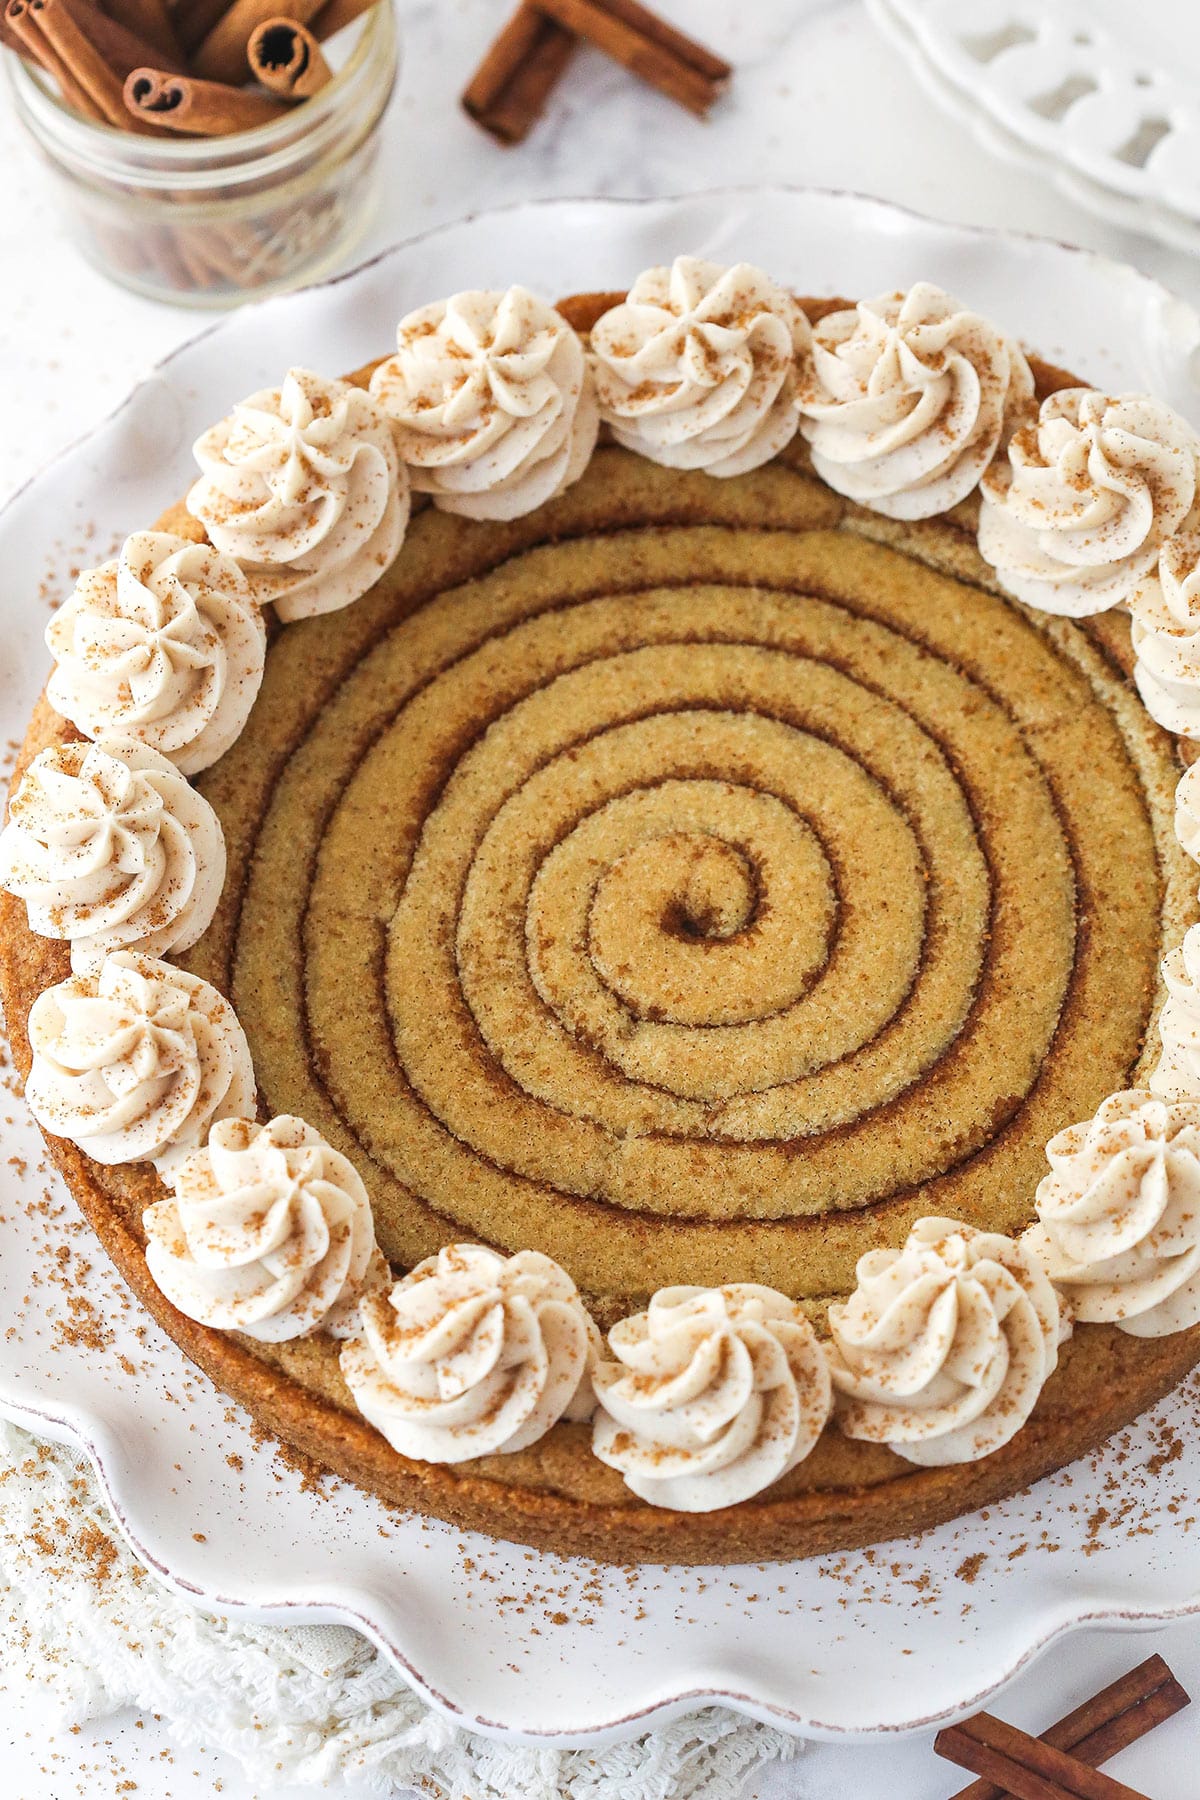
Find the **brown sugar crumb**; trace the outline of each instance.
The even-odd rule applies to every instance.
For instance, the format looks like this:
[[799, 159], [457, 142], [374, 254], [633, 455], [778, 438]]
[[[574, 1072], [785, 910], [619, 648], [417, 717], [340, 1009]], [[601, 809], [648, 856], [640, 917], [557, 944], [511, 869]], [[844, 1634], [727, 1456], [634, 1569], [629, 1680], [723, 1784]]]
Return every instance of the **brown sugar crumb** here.
[[100, 1586], [106, 1583], [119, 1556], [117, 1547], [113, 1539], [96, 1525], [89, 1525], [81, 1528], [73, 1540], [73, 1547], [89, 1564], [95, 1585]]
[[61, 1344], [81, 1347], [103, 1353], [112, 1347], [114, 1340], [113, 1331], [88, 1298], [81, 1292], [69, 1293], [66, 1300], [68, 1317], [56, 1320], [56, 1331]]
[[1167, 1427], [1160, 1434], [1161, 1446], [1147, 1461], [1147, 1470], [1153, 1476], [1158, 1476], [1171, 1464], [1178, 1461], [1182, 1457], [1184, 1450], [1183, 1440]]

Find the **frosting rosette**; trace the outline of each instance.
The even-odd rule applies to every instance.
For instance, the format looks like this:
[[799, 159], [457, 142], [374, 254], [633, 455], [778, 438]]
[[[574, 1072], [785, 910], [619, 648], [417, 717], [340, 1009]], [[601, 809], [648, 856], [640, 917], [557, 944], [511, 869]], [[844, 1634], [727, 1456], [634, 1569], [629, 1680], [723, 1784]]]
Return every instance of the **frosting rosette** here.
[[341, 1367], [360, 1413], [403, 1455], [439, 1464], [527, 1448], [564, 1416], [587, 1417], [592, 1404], [589, 1376], [595, 1329], [572, 1281], [554, 1261], [537, 1251], [522, 1251], [509, 1257], [475, 1244], [453, 1244], [424, 1260], [386, 1293], [368, 1293], [361, 1305], [362, 1335], [343, 1345]]
[[375, 370], [370, 389], [393, 422], [414, 489], [429, 494], [440, 509], [476, 519], [509, 520], [528, 513], [575, 482], [585, 470], [596, 441], [599, 419], [592, 382], [580, 338], [557, 311], [520, 286], [503, 291], [467, 291], [417, 310], [399, 322], [396, 352]]
[[768, 461], [794, 437], [799, 422], [797, 362], [807, 357], [811, 336], [807, 318], [795, 300], [760, 270], [744, 262], [729, 267], [682, 255], [672, 265], [652, 268], [639, 275], [624, 301], [603, 314], [591, 331], [591, 351], [601, 415], [621, 445], [662, 465], [727, 477], [745, 473]]
[[902, 1249], [870, 1251], [858, 1261], [855, 1293], [829, 1308], [832, 1372], [840, 1429], [851, 1438], [885, 1444], [906, 1460], [929, 1467], [976, 1461], [1005, 1445], [1026, 1421], [1055, 1366], [1063, 1325], [1058, 1298], [1042, 1268], [1021, 1242], [944, 1218], [918, 1220]]
[[1069, 1302], [1076, 1318], [1085, 1322], [1110, 1322], [1136, 1337], [1160, 1337], [1200, 1323], [1200, 1100], [1169, 1103], [1143, 1090], [1132, 1090], [1106, 1098], [1092, 1120], [1060, 1131], [1046, 1146], [1051, 1171], [1039, 1184], [1036, 1203], [1039, 1222], [1026, 1232], [1022, 1240]]
[[1156, 1096], [1178, 1100], [1200, 1100], [1200, 925], [1193, 925], [1186, 933], [1182, 943], [1167, 954], [1161, 966], [1168, 997], [1160, 1013], [1158, 1021], [1162, 1047], [1159, 1061], [1150, 1077], [1148, 1086]]
[[127, 737], [160, 751], [184, 774], [194, 774], [218, 760], [240, 734], [262, 681], [266, 629], [238, 563], [214, 549], [165, 532], [145, 531], [127, 538], [118, 558], [81, 575], [72, 595], [50, 619], [45, 638], [56, 662], [46, 690], [52, 706], [89, 738]]
[[338, 610], [365, 594], [396, 556], [403, 541], [409, 516], [409, 485], [389, 423], [364, 389], [293, 367], [280, 388], [257, 392], [199, 438], [193, 449], [202, 474], [188, 494], [187, 505], [217, 548], [236, 558], [252, 576], [259, 599], [273, 602], [279, 618], [289, 621]]
[[265, 1125], [241, 1117], [215, 1122], [205, 1143], [172, 1171], [172, 1195], [144, 1212], [147, 1266], [159, 1288], [179, 1311], [210, 1328], [239, 1331], [262, 1342], [280, 1342], [339, 1324], [357, 1298], [371, 1266], [375, 1237], [367, 1188], [350, 1162], [300, 1118], [281, 1114]]
[[658, 1290], [645, 1312], [618, 1322], [607, 1337], [614, 1360], [602, 1359], [592, 1375], [598, 1403], [593, 1439], [594, 1454], [621, 1474], [628, 1488], [650, 1504], [691, 1512], [705, 1512], [738, 1503], [762, 1491], [809, 1455], [828, 1419], [832, 1400], [827, 1360], [802, 1308], [775, 1289], [746, 1283], [717, 1288], [675, 1287]]
[[825, 315], [814, 328], [810, 374], [801, 382], [801, 431], [809, 442], [816, 473], [836, 491], [884, 515], [901, 520], [925, 519], [952, 507], [970, 494], [1016, 422], [1033, 409], [1034, 384], [1025, 355], [993, 325], [935, 285], [919, 282], [909, 289]]
[[47, 747], [31, 762], [11, 799], [9, 821], [0, 834], [0, 885], [25, 902], [30, 929], [41, 936], [70, 942], [73, 969], [96, 969], [110, 951], [128, 947], [156, 956], [193, 945], [210, 923], [225, 880], [224, 834], [216, 814], [166, 757], [136, 741], [111, 739], [98, 743], [74, 742]]
[[1183, 849], [1194, 860], [1200, 862], [1200, 763], [1192, 765], [1177, 783], [1175, 798], [1174, 827], [1177, 839]]
[[1186, 519], [1195, 499], [1200, 441], [1191, 427], [1165, 404], [1145, 394], [1106, 395], [1097, 390], [1075, 387], [1052, 393], [1042, 402], [1038, 418], [1014, 432], [1006, 458], [999, 458], [983, 476], [977, 546], [1007, 590], [1034, 608], [1072, 617], [1088, 616], [1130, 599], [1157, 561], [1164, 543]]
[[1163, 546], [1155, 572], [1145, 578], [1130, 599], [1135, 682], [1148, 712], [1155, 721], [1171, 732], [1192, 737], [1200, 735], [1200, 528], [1194, 525], [1175, 534]]
[[32, 1113], [46, 1132], [73, 1142], [92, 1159], [107, 1166], [149, 1160], [168, 1170], [202, 1141], [215, 1119], [254, 1114], [255, 1084], [248, 1044], [232, 1008], [210, 984], [165, 962], [128, 950], [109, 955], [96, 973], [77, 975], [40, 993], [29, 1013], [28, 1030], [33, 1059], [25, 1091]]

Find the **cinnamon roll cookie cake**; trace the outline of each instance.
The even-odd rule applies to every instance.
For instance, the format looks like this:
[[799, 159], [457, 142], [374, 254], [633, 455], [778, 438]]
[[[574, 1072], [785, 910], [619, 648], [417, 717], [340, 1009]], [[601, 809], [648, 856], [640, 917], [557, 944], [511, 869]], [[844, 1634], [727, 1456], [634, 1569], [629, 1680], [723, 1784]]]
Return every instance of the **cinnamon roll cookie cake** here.
[[799, 301], [759, 269], [681, 258], [617, 292], [550, 303], [519, 287], [437, 299], [401, 319], [394, 352], [352, 377], [291, 367], [199, 439], [195, 485], [64, 597], [46, 632], [53, 667], [24, 744], [0, 844], [0, 985], [28, 1100], [67, 1182], [134, 1292], [184, 1350], [271, 1431], [387, 1500], [502, 1537], [611, 1560], [728, 1561], [804, 1555], [906, 1533], [993, 1500], [1088, 1450], [1172, 1386], [1200, 1354], [1200, 773], [1200, 438], [1154, 396], [1098, 391], [1032, 357], [996, 322], [928, 283], [874, 299]]

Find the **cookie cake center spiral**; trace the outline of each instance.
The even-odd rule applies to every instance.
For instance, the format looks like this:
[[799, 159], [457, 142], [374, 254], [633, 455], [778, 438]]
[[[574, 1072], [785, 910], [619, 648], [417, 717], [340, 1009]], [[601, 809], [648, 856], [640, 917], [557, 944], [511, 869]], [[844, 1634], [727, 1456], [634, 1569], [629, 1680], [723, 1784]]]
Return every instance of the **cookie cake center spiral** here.
[[266, 1104], [307, 1118], [363, 1170], [384, 1251], [401, 1267], [456, 1239], [544, 1251], [562, 1263], [601, 1310], [630, 1310], [660, 1284], [762, 1281], [814, 1303], [851, 1288], [856, 1258], [931, 1213], [1010, 1232], [1028, 1222], [1049, 1136], [1128, 1082], [1143, 1049], [1161, 949], [1163, 893], [1150, 797], [1167, 755], [1081, 626], [1033, 620], [1017, 606], [847, 528], [840, 500], [784, 462], [729, 483], [656, 468], [606, 448], [567, 495], [514, 524], [472, 524], [427, 510], [413, 522], [402, 559], [355, 609], [292, 626], [271, 648], [261, 700], [241, 741], [201, 784], [223, 818], [234, 872], [221, 915], [191, 965], [228, 985], [250, 1040]]

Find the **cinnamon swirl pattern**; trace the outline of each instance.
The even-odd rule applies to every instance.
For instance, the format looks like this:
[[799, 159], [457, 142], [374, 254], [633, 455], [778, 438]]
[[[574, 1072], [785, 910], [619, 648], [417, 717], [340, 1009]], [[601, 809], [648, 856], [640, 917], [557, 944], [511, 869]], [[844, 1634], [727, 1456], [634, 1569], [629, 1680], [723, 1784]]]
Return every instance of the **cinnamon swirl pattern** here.
[[604, 448], [577, 485], [530, 518], [476, 528], [426, 509], [413, 523], [403, 558], [355, 609], [288, 630], [272, 648], [262, 700], [236, 749], [199, 784], [223, 820], [232, 868], [217, 926], [188, 961], [230, 995], [252, 1043], [266, 1106], [304, 1117], [359, 1168], [371, 1193], [381, 1249], [404, 1268], [455, 1240], [547, 1252], [566, 1267], [603, 1323], [638, 1309], [660, 1285], [759, 1281], [811, 1304], [853, 1287], [856, 1259], [932, 1212], [1000, 1232], [1028, 1223], [1049, 1135], [1130, 1079], [1153, 990], [1161, 924], [1153, 838], [1137, 758], [1152, 754], [1133, 702], [1128, 741], [1104, 698], [1118, 686], [1074, 625], [1045, 637], [1005, 603], [841, 529], [841, 501], [779, 462], [728, 488]]

